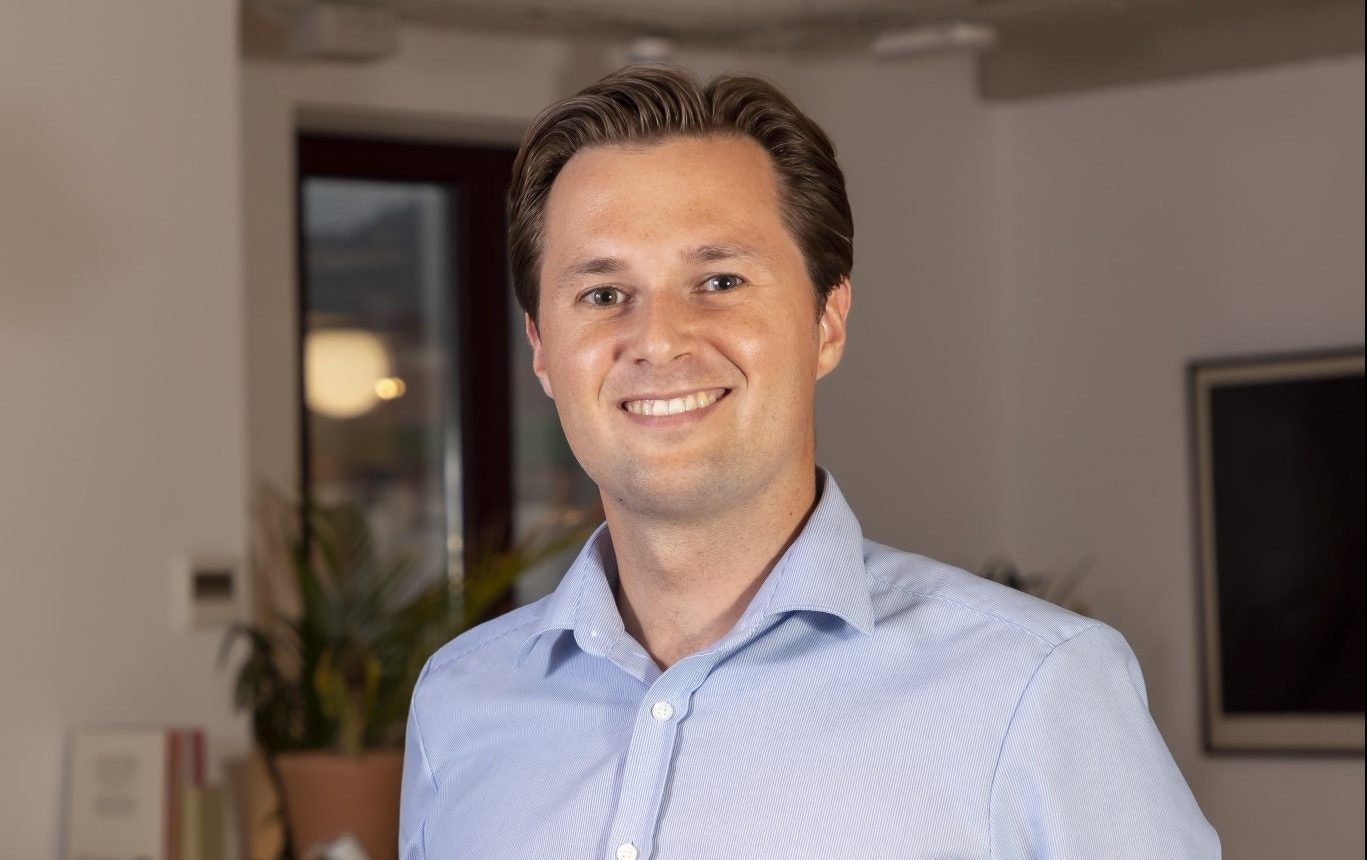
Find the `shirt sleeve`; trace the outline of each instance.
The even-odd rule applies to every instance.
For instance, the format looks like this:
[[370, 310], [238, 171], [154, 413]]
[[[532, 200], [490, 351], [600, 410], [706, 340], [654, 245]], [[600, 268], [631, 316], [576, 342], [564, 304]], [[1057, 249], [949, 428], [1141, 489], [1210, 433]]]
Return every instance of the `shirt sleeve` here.
[[401, 794], [399, 837], [399, 860], [426, 860], [425, 827], [435, 800], [437, 787], [423, 741], [419, 720], [419, 692], [427, 672], [425, 666], [412, 697], [407, 725]]
[[989, 811], [992, 857], [998, 860], [1030, 857], [1057, 860], [1088, 858], [1192, 860], [1221, 857], [1218, 836], [1205, 819], [1150, 716], [1144, 684], [1136, 658], [1120, 633], [1100, 623], [1059, 644], [1039, 665], [1020, 698], [1003, 743], [992, 788]]

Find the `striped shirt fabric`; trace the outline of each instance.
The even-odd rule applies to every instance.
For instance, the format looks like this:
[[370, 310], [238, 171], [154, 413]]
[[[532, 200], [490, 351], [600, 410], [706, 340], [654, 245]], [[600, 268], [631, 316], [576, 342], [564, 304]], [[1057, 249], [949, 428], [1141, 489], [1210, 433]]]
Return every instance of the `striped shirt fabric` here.
[[404, 859], [533, 858], [556, 860], [830, 860], [834, 858], [1217, 858], [1221, 849], [1148, 713], [1145, 688], [1135, 656], [1116, 630], [961, 570], [867, 541], [833, 479], [822, 472], [818, 505], [728, 636], [662, 671], [625, 629], [613, 597], [616, 562], [605, 526], [590, 538], [554, 593], [453, 639], [429, 660], [415, 691], [408, 728], [401, 812], [400, 856]]

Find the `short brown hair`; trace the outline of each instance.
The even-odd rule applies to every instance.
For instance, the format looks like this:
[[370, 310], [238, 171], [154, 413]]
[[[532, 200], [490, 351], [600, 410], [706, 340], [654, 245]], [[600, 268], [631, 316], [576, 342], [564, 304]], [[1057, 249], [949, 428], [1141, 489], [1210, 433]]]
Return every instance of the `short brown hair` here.
[[514, 289], [521, 306], [536, 322], [539, 309], [539, 275], [545, 235], [545, 208], [550, 189], [562, 168], [580, 149], [613, 144], [651, 144], [670, 137], [744, 136], [756, 140], [767, 152], [779, 178], [783, 221], [802, 253], [820, 310], [830, 291], [851, 273], [853, 220], [842, 173], [836, 161], [834, 148], [826, 133], [771, 83], [754, 77], [719, 76], [705, 86], [683, 71], [655, 66], [628, 66], [544, 110], [525, 134], [514, 164], [509, 196], [509, 255]]

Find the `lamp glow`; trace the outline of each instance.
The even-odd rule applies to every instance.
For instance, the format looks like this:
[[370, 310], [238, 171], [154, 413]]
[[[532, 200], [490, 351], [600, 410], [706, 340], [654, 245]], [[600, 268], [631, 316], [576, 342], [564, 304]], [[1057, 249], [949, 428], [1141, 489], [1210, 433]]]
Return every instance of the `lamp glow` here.
[[406, 384], [403, 379], [395, 376], [382, 378], [376, 381], [374, 386], [375, 394], [382, 400], [394, 400], [403, 396], [406, 391]]
[[305, 399], [310, 410], [329, 417], [343, 419], [358, 417], [372, 410], [383, 396], [377, 392], [378, 382], [391, 377], [392, 362], [387, 348], [380, 338], [371, 332], [357, 329], [331, 329], [309, 332], [305, 344]]

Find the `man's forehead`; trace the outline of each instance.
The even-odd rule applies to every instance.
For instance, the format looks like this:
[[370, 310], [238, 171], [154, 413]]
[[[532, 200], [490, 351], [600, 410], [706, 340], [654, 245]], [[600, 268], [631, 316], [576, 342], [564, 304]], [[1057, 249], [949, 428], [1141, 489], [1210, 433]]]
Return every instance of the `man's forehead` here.
[[561, 283], [581, 276], [614, 274], [627, 270], [634, 257], [646, 248], [656, 261], [704, 264], [726, 260], [764, 262], [779, 252], [773, 247], [780, 234], [786, 237], [774, 173], [766, 152], [753, 139], [731, 136], [706, 138], [671, 137], [651, 145], [599, 146], [576, 153], [553, 184], [546, 209], [544, 274]]
[[572, 180], [582, 174], [600, 175], [637, 173], [657, 170], [667, 160], [670, 172], [689, 173], [715, 172], [720, 169], [750, 174], [773, 185], [778, 177], [767, 151], [754, 139], [744, 135], [719, 135], [693, 136], [673, 135], [650, 141], [598, 144], [582, 148], [573, 155], [561, 169], [551, 187], [551, 197], [566, 178]]
[[[648, 147], [598, 146], [578, 152], [559, 173], [550, 190], [545, 210], [547, 235], [562, 232], [580, 233], [600, 226], [629, 226], [655, 220], [661, 210], [670, 209], [675, 218], [671, 225], [685, 228], [685, 222], [696, 218], [719, 223], [734, 221], [739, 224], [762, 217], [764, 210], [775, 212], [779, 203], [775, 175], [766, 152], [753, 140], [738, 138], [670, 138]], [[729, 236], [698, 236], [690, 243], [695, 245], [732, 243]]]

